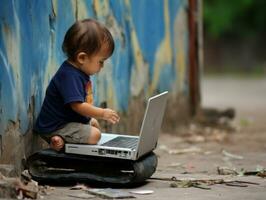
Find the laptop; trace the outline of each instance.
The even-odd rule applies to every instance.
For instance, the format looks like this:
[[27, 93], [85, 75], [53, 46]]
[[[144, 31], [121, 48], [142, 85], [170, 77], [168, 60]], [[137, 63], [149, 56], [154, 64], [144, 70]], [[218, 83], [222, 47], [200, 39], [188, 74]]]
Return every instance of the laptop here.
[[94, 156], [106, 157], [131, 160], [136, 160], [148, 153], [152, 151], [156, 148], [159, 135], [164, 114], [165, 110], [168, 91], [166, 91], [150, 98], [149, 98], [140, 131], [139, 136], [127, 135], [116, 134], [110, 133], [102, 133], [101, 139], [96, 145], [82, 144], [65, 144], [65, 153], [76, 154]]

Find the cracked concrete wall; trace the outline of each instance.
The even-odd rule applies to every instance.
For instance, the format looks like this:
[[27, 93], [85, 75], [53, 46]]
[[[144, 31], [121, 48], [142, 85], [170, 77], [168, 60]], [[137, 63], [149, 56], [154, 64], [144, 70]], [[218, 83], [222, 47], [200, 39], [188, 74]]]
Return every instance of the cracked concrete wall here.
[[[144, 110], [146, 101], [149, 96], [168, 89], [170, 92], [166, 117], [169, 130], [188, 118], [188, 21], [187, 16], [188, 0], [79, 0], [24, 1], [2, 0], [0, 8], [0, 126], [1, 158], [2, 162], [7, 162], [16, 157], [22, 157], [40, 147], [37, 137], [31, 134], [32, 125], [40, 109], [45, 94], [45, 90], [51, 78], [65, 58], [61, 50], [64, 33], [76, 20], [91, 17], [95, 18], [108, 26], [114, 36], [116, 47], [114, 54], [109, 60], [100, 74], [93, 77], [96, 101], [97, 105], [105, 104], [119, 111], [122, 117], [120, 125], [115, 127], [105, 127], [110, 129], [124, 131], [138, 131]], [[32, 143], [38, 143], [37, 147]]]

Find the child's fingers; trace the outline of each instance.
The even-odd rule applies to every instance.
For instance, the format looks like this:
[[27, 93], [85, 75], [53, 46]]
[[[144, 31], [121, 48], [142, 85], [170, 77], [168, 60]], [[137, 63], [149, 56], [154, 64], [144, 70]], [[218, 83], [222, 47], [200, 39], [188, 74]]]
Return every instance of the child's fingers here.
[[114, 121], [119, 122], [120, 118], [118, 115], [113, 115], [112, 118]]
[[106, 109], [109, 111], [109, 116], [105, 119], [107, 120], [111, 123], [114, 124], [119, 122], [120, 118], [116, 111], [110, 109]]
[[115, 124], [117, 122], [113, 119], [111, 117], [108, 121], [113, 124]]
[[111, 117], [111, 119], [110, 117], [108, 121], [112, 123], [113, 124], [115, 124], [119, 122], [119, 118], [115, 117]]
[[115, 117], [112, 117], [112, 119], [115, 123], [119, 122], [119, 118]]
[[117, 113], [115, 112], [113, 112], [112, 115], [112, 117], [114, 117], [118, 118], [119, 117]]

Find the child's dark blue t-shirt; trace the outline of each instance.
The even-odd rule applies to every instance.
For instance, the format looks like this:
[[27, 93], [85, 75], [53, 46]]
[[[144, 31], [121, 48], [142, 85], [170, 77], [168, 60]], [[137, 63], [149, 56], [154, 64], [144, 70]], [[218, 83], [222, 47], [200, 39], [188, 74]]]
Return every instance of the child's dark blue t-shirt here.
[[70, 104], [72, 102], [85, 102], [87, 97], [93, 94], [88, 94], [88, 85], [91, 86], [90, 77], [66, 61], [60, 66], [60, 67], [50, 82], [48, 86], [43, 104], [39, 115], [36, 121], [34, 129], [36, 131], [39, 133], [50, 133], [54, 131], [59, 129], [69, 122], [74, 122], [87, 123], [91, 120], [89, 117], [85, 117], [77, 113], [71, 109]]

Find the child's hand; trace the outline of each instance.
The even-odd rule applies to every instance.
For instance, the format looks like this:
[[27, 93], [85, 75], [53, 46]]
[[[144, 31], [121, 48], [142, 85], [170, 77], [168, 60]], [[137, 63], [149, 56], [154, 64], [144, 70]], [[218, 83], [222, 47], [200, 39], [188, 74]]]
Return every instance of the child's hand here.
[[120, 118], [116, 112], [114, 110], [106, 108], [107, 109], [104, 109], [103, 115], [103, 119], [108, 121], [114, 124], [118, 123]]

